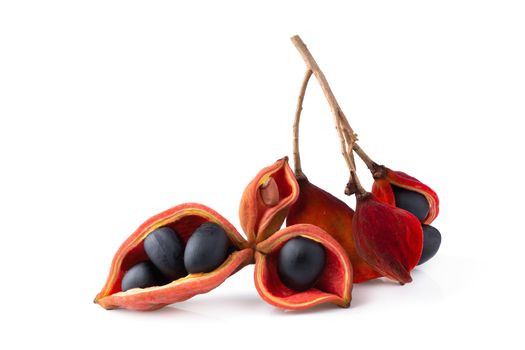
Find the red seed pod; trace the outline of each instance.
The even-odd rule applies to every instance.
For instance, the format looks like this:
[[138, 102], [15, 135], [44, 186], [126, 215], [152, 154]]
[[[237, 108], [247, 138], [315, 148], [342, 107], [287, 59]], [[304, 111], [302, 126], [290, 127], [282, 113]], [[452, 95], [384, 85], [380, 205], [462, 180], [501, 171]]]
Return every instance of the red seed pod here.
[[353, 219], [353, 233], [357, 251], [365, 261], [384, 276], [404, 284], [413, 281], [409, 273], [417, 264], [421, 256], [423, 243], [423, 234], [421, 224], [415, 216], [408, 212], [379, 201], [371, 192], [363, 195], [358, 195], [356, 209]]
[[360, 257], [356, 250], [352, 230], [352, 222], [354, 214], [354, 210], [345, 203], [329, 193], [309, 182], [305, 176], [297, 178], [300, 188], [299, 198], [291, 207], [286, 222], [288, 226], [301, 223], [311, 224], [320, 227], [337, 240], [345, 250], [352, 264], [353, 270], [353, 283], [359, 283], [364, 282], [382, 276], [376, 271]]
[[[264, 241], [257, 244], [255, 255], [256, 262], [254, 278], [256, 288], [262, 298], [269, 303], [280, 308], [295, 310], [305, 309], [323, 303], [333, 303], [342, 307], [348, 307], [351, 301], [352, 279], [352, 266], [344, 250], [335, 239], [320, 228], [309, 224], [296, 224], [283, 229], [275, 233]], [[324, 247], [326, 254], [326, 261], [319, 279], [313, 287], [307, 290], [298, 292], [286, 287], [279, 277], [277, 269], [277, 261], [279, 252], [285, 243], [298, 236], [304, 237], [317, 242]]]
[[252, 244], [263, 241], [279, 229], [284, 221], [288, 212], [289, 208], [297, 199], [299, 192], [299, 187], [293, 173], [288, 164], [288, 158], [285, 157], [275, 162], [273, 165], [263, 168], [247, 186], [242, 196], [239, 208], [239, 216], [241, 225], [248, 238], [248, 241]]
[[415, 178], [400, 171], [395, 171], [383, 166], [378, 166], [378, 170], [374, 172], [374, 176], [375, 180], [372, 188], [372, 192], [379, 201], [395, 206], [395, 198], [392, 185], [408, 190], [419, 193], [425, 197], [429, 205], [429, 210], [427, 216], [422, 221], [423, 224], [430, 224], [437, 216], [439, 212], [439, 200], [437, 194], [432, 189]]
[[[111, 266], [109, 275], [103, 288], [97, 295], [94, 301], [106, 309], [122, 308], [136, 310], [155, 310], [170, 304], [188, 299], [196, 295], [208, 292], [221, 284], [231, 275], [249, 263], [253, 262], [253, 251], [231, 223], [212, 209], [198, 203], [185, 203], [177, 206], [155, 215], [143, 223], [120, 247], [114, 257]], [[161, 227], [170, 227], [180, 234], [182, 240], [186, 242], [197, 227], [206, 222], [215, 223], [223, 228], [228, 238], [235, 249], [220, 266], [211, 272], [190, 274], [164, 285], [145, 288], [135, 288], [124, 291], [121, 290], [121, 281], [126, 271], [136, 264], [148, 260], [144, 248], [144, 240], [150, 232]]]

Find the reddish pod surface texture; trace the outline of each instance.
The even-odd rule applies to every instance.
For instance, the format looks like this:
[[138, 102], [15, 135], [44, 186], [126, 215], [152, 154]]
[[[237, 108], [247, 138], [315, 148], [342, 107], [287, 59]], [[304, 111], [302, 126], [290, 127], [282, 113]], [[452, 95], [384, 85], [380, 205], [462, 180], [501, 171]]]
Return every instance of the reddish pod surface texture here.
[[358, 198], [355, 214], [353, 220], [353, 230], [357, 251], [362, 258], [384, 276], [404, 284], [412, 281], [410, 271], [417, 265], [422, 252], [423, 236], [421, 224], [415, 216], [406, 211], [381, 202], [370, 192]]
[[[300, 224], [287, 227], [277, 232], [267, 239], [257, 245], [255, 254], [256, 262], [254, 278], [257, 290], [262, 298], [269, 303], [280, 308], [295, 310], [306, 309], [322, 303], [333, 303], [342, 307], [348, 307], [351, 301], [352, 279], [352, 266], [344, 250], [336, 240], [319, 227], [306, 224]], [[326, 256], [325, 266], [321, 275], [315, 286], [305, 291], [300, 292], [292, 290], [284, 285], [278, 275], [277, 266], [278, 254], [283, 245], [291, 239], [300, 236], [319, 242], [325, 248]]]
[[385, 167], [382, 173], [382, 177], [376, 178], [373, 184], [372, 192], [379, 201], [395, 206], [395, 198], [392, 185], [422, 194], [425, 197], [429, 204], [429, 211], [422, 223], [424, 224], [428, 224], [432, 223], [439, 213], [439, 199], [436, 193], [432, 189], [415, 178], [403, 172], [395, 171]]
[[288, 164], [288, 158], [285, 157], [275, 162], [273, 165], [263, 168], [246, 187], [241, 200], [239, 208], [239, 216], [241, 225], [248, 238], [248, 241], [252, 244], [263, 241], [279, 229], [284, 221], [288, 212], [289, 206], [296, 201], [299, 193], [299, 188], [294, 175]]
[[[253, 261], [253, 250], [249, 248], [247, 242], [227, 220], [215, 211], [201, 204], [193, 203], [186, 203], [167, 210], [152, 217], [142, 224], [120, 247], [114, 257], [106, 283], [94, 300], [105, 309], [123, 308], [137, 310], [154, 310], [173, 303], [185, 300], [199, 294], [208, 292], [221, 284], [224, 280], [247, 264]], [[161, 227], [170, 227], [180, 234], [182, 240], [186, 243], [194, 230], [205, 222], [212, 222], [221, 226], [236, 249], [217, 269], [208, 273], [202, 273], [190, 274], [165, 285], [146, 288], [136, 288], [121, 292], [121, 281], [126, 271], [139, 262], [147, 260], [143, 242], [147, 235], [154, 230]]]

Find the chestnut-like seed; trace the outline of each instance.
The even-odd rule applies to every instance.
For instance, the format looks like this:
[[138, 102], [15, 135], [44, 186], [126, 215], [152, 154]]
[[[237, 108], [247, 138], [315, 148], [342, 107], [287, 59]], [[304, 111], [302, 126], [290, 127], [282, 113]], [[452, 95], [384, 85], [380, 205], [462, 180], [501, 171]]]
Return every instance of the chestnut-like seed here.
[[394, 193], [396, 206], [409, 212], [416, 216], [420, 221], [424, 220], [428, 214], [429, 210], [429, 204], [426, 198], [421, 194], [417, 192], [409, 190], [392, 185], [392, 189]]
[[223, 228], [217, 224], [208, 222], [203, 224], [196, 229], [187, 242], [184, 254], [184, 264], [188, 273], [193, 273], [208, 272], [212, 271], [222, 264], [226, 258], [230, 242]]
[[151, 232], [144, 240], [144, 249], [147, 255], [152, 262], [162, 273], [168, 280], [172, 281], [180, 278], [186, 275], [183, 259], [184, 251], [184, 246], [177, 232], [168, 227], [161, 227]]
[[424, 238], [423, 239], [423, 248], [421, 257], [418, 263], [420, 265], [431, 259], [435, 255], [439, 249], [441, 242], [441, 234], [437, 229], [432, 226], [423, 224], [422, 226]]
[[278, 254], [278, 273], [281, 280], [288, 288], [297, 291], [304, 291], [313, 287], [323, 271], [325, 263], [325, 251], [323, 246], [317, 242], [304, 237], [298, 236], [285, 243]]
[[164, 282], [160, 273], [151, 262], [145, 261], [135, 265], [128, 270], [124, 275], [121, 282], [121, 290], [124, 291], [135, 288], [145, 288], [155, 286], [163, 285]]
[[271, 176], [259, 187], [260, 194], [263, 202], [266, 206], [271, 207], [275, 206], [279, 201], [279, 191], [278, 186], [275, 180]]

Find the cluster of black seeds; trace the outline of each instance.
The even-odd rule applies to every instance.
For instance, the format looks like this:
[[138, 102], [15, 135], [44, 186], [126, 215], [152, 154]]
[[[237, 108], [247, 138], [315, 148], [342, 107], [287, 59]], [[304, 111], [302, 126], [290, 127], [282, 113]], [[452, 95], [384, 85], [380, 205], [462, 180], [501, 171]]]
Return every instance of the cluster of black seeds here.
[[122, 292], [134, 288], [144, 288], [163, 285], [183, 277], [190, 273], [203, 273], [213, 271], [223, 263], [232, 249], [231, 243], [222, 227], [214, 223], [208, 222], [199, 226], [192, 234], [185, 245], [177, 232], [169, 227], [161, 227], [151, 232], [144, 240], [144, 249], [149, 260], [138, 263], [129, 269], [122, 278], [121, 286]]

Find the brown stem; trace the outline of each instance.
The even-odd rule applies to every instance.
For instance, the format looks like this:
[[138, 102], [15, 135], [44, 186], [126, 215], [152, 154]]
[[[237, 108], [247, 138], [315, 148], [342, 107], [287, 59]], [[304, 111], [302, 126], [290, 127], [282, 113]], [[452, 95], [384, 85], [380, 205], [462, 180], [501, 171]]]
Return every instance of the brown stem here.
[[352, 182], [353, 177], [353, 173], [355, 169], [355, 165], [352, 161], [351, 156], [351, 149], [348, 148], [348, 145], [346, 139], [344, 135], [344, 129], [342, 125], [341, 120], [338, 118], [334, 118], [335, 122], [335, 127], [340, 139], [340, 145], [342, 152], [343, 157], [346, 163], [350, 174], [348, 183]]
[[[357, 176], [354, 162], [352, 156], [352, 150], [355, 140], [354, 132], [343, 113], [330, 87], [326, 78], [308, 49], [304, 43], [298, 35], [294, 35], [291, 40], [301, 55], [307, 66], [313, 73], [316, 77], [322, 89], [330, 107], [333, 115], [336, 128], [341, 144], [341, 150], [350, 172], [350, 176], [349, 183], [346, 188], [345, 193], [352, 194], [354, 189], [360, 194], [367, 192], [362, 187]], [[349, 134], [350, 140], [346, 140], [344, 129], [346, 129], [348, 134]], [[348, 141], [351, 146], [349, 153], [347, 147]]]
[[377, 165], [364, 151], [356, 142], [353, 147], [353, 149], [355, 152], [362, 160], [370, 170], [371, 171], [373, 171], [374, 167]]
[[[356, 168], [354, 156], [352, 150], [355, 146], [355, 142], [357, 139], [355, 134], [350, 134], [349, 129], [341, 126], [344, 134], [347, 145], [347, 150], [350, 156], [351, 166], [355, 170], [351, 171], [349, 180], [345, 189], [345, 195], [351, 195], [355, 193], [362, 194], [366, 193], [366, 190], [362, 186], [358, 177], [356, 174]], [[340, 117], [340, 123], [343, 123]]]
[[[357, 141], [357, 137], [344, 113], [337, 102], [325, 77], [311, 54], [304, 43], [299, 36], [294, 36], [291, 40], [300, 52], [307, 65], [313, 70], [312, 66], [315, 67], [314, 73], [316, 76], [331, 107], [333, 113], [336, 113], [338, 118], [342, 120], [342, 126], [340, 125], [344, 133], [352, 135], [354, 140], [352, 150], [360, 157], [372, 174], [374, 178], [379, 178], [384, 177], [386, 170], [384, 166], [380, 165], [373, 161], [355, 141]], [[347, 151], [352, 158], [353, 156], [350, 151]], [[338, 111], [334, 112], [334, 107]]]
[[[386, 170], [384, 166], [378, 164], [372, 160], [356, 142], [354, 142], [352, 147], [353, 151], [357, 154], [366, 165], [372, 174], [375, 179], [384, 177]], [[343, 126], [345, 134], [347, 133], [354, 133], [347, 119], [342, 110], [340, 110], [340, 116], [343, 122]], [[353, 134], [353, 139], [357, 142], [357, 135]]]
[[381, 165], [378, 164], [371, 159], [358, 144], [354, 144], [353, 149], [355, 153], [359, 156], [366, 165], [372, 174], [373, 178], [376, 179], [380, 179], [385, 177], [386, 175], [386, 170], [385, 166]]
[[299, 144], [299, 126], [302, 109], [305, 94], [312, 72], [310, 69], [307, 69], [304, 76], [298, 98], [296, 111], [294, 120], [293, 129], [293, 146], [294, 168], [296, 178], [304, 178], [306, 177], [302, 170], [300, 157]]

